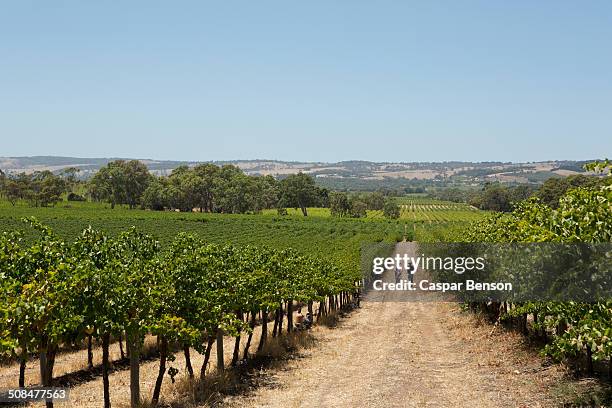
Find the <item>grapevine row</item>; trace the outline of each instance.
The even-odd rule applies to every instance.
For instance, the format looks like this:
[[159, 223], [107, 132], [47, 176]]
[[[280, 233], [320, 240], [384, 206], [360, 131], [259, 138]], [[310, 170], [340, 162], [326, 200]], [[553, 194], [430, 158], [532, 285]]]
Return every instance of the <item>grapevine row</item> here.
[[[225, 336], [249, 335], [246, 357], [257, 315], [261, 319], [262, 335], [257, 349], [262, 350], [267, 340], [269, 319], [275, 321], [274, 334], [281, 333], [284, 312], [288, 320], [287, 331], [292, 331], [293, 302], [304, 303], [313, 314], [313, 303], [319, 302], [318, 314], [322, 314], [358, 299], [360, 271], [320, 259], [302, 255], [291, 249], [279, 250], [260, 247], [209, 244], [194, 235], [181, 233], [164, 249], [153, 237], [131, 228], [113, 239], [90, 227], [84, 230], [74, 242], [65, 242], [48, 227], [33, 219], [26, 219], [40, 234], [36, 242], [25, 241], [19, 232], [4, 233], [0, 238], [0, 352], [14, 355], [22, 360], [19, 385], [24, 386], [25, 363], [29, 354], [39, 354], [41, 368], [41, 386], [52, 385], [55, 357], [61, 345], [73, 343], [90, 336], [102, 341], [104, 406], [110, 408], [109, 371], [109, 344], [111, 339], [125, 336], [130, 362], [131, 403], [134, 408], [140, 404], [139, 366], [142, 343], [146, 335], [156, 335], [159, 341], [160, 367], [152, 398], [153, 405], [158, 403], [167, 361], [172, 352], [170, 345], [179, 345], [185, 350], [192, 348], [205, 355], [200, 377], [205, 377], [212, 344]], [[187, 367], [190, 377], [194, 374], [186, 351]]]
[[[522, 203], [508, 216], [496, 214], [476, 224], [463, 239], [473, 242], [556, 242], [569, 243], [574, 242], [601, 243], [612, 242], [612, 186], [608, 185], [597, 188], [579, 188], [568, 192], [560, 201], [558, 209], [554, 210], [534, 199]], [[583, 358], [586, 362], [586, 371], [590, 376], [594, 371], [594, 361], [607, 361], [612, 379], [612, 299], [601, 299], [597, 302], [588, 303], [572, 302], [530, 302], [519, 304], [487, 305], [494, 315], [502, 314], [500, 318], [512, 321], [524, 333], [528, 332], [527, 322], [531, 319], [533, 330], [547, 342], [544, 352], [558, 359], [573, 358]]]

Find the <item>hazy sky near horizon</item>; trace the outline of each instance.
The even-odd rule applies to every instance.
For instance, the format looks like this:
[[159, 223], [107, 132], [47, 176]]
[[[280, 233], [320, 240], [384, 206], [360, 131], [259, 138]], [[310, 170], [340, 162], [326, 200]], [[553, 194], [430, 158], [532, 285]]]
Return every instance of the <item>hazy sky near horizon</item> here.
[[364, 160], [381, 161], [489, 161], [529, 161], [553, 159], [587, 159], [612, 155], [612, 1], [311, 1], [307, 2], [269, 1], [125, 1], [24, 1], [2, 2], [0, 15], [0, 156], [53, 155], [92, 157], [127, 157], [186, 160], [269, 159], [316, 161]]

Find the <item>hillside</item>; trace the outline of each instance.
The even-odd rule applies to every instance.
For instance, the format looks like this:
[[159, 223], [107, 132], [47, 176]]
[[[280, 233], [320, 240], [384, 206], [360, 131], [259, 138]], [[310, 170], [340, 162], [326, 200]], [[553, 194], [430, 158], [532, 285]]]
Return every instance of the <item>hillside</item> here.
[[[527, 183], [538, 184], [551, 177], [562, 177], [582, 172], [583, 161], [548, 161], [525, 163], [495, 162], [411, 162], [393, 163], [361, 161], [346, 161], [334, 163], [310, 162], [298, 162], [271, 160], [236, 160], [234, 161], [212, 161], [218, 165], [231, 164], [239, 167], [248, 175], [269, 175], [280, 177], [301, 172], [308, 173], [314, 176], [320, 184], [331, 188], [365, 190], [376, 188], [393, 188], [416, 187], [435, 184], [442, 185], [476, 185], [489, 181], [519, 184]], [[58, 171], [67, 167], [75, 167], [80, 169], [80, 178], [87, 178], [107, 163], [118, 158], [87, 158], [44, 156], [30, 157], [0, 157], [0, 169], [8, 173], [31, 172], [45, 170]], [[155, 175], [167, 175], [175, 168], [182, 165], [192, 166], [198, 162], [141, 159]]]

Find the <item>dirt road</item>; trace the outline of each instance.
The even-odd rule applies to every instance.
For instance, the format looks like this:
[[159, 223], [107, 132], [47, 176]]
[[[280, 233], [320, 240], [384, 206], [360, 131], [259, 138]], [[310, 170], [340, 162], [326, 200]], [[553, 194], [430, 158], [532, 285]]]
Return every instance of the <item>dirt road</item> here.
[[307, 351], [305, 356], [290, 363], [286, 369], [271, 374], [273, 385], [255, 390], [251, 395], [226, 399], [228, 406], [278, 407], [526, 407], [556, 406], [548, 397], [547, 387], [559, 374], [542, 367], [540, 359], [522, 346], [520, 338], [509, 334], [491, 334], [491, 325], [478, 323], [469, 313], [462, 312], [456, 304], [439, 302], [365, 301], [361, 309], [355, 312], [336, 329], [317, 332], [320, 341], [316, 347]]
[[414, 303], [401, 302], [387, 303], [368, 303], [338, 328], [323, 333], [318, 346], [309, 351], [307, 356], [292, 363], [287, 369], [273, 374], [276, 386], [258, 389], [253, 395], [227, 400], [229, 406], [288, 407], [518, 407], [555, 406], [541, 394], [542, 389], [533, 373], [525, 374], [525, 370], [539, 370], [537, 361], [506, 361], [501, 351], [486, 350], [464, 338], [453, 336], [452, 321], [459, 312], [454, 305], [422, 302]]

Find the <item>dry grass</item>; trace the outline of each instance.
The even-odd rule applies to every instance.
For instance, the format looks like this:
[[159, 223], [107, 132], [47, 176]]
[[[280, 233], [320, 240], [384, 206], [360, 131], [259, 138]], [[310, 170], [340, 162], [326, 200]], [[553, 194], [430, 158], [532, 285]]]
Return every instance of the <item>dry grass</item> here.
[[[54, 370], [54, 378], [65, 376], [73, 373], [86, 371], [88, 369], [87, 362], [87, 349], [78, 349], [71, 351], [64, 351], [57, 354]], [[19, 363], [14, 361], [9, 364], [5, 365], [0, 368], [0, 388], [8, 388], [17, 386], [19, 371]], [[39, 361], [35, 358], [31, 358], [27, 363], [25, 377], [26, 385], [37, 385], [39, 382]], [[109, 353], [111, 361], [119, 361], [121, 356], [118, 343], [113, 343], [110, 347]], [[94, 366], [101, 366], [102, 362], [102, 356], [100, 347], [94, 347], [94, 358], [93, 360]], [[153, 337], [152, 343], [148, 338], [145, 343], [145, 347], [155, 347], [155, 340]]]
[[316, 345], [316, 337], [309, 331], [295, 331], [291, 333], [283, 336], [271, 338], [267, 341], [262, 350], [256, 353], [255, 358], [265, 357], [275, 359], [286, 359], [293, 353], [302, 349], [310, 349]]
[[[227, 370], [222, 372], [215, 371], [207, 375], [203, 380], [197, 379], [192, 379], [187, 376], [181, 377], [173, 384], [167, 387], [157, 407], [170, 408], [183, 408], [208, 407], [218, 405], [223, 398], [223, 395], [240, 387], [241, 383], [236, 373], [232, 370]], [[143, 397], [141, 408], [152, 408], [153, 406], [147, 395]], [[116, 405], [119, 408], [130, 408], [129, 401], [123, 401]]]
[[[262, 350], [250, 356], [247, 363], [234, 368], [229, 368], [220, 372], [214, 369], [206, 375], [204, 379], [194, 378], [185, 375], [179, 376], [173, 384], [166, 384], [158, 407], [171, 408], [188, 408], [217, 406], [229, 395], [242, 395], [248, 393], [259, 384], [260, 370], [277, 370], [282, 368], [285, 363], [296, 355], [300, 350], [314, 347], [316, 343], [315, 337], [309, 332], [294, 332], [282, 336], [270, 337]], [[152, 407], [148, 393], [142, 397], [142, 408]], [[129, 408], [129, 402], [125, 400], [116, 405], [121, 408]]]
[[333, 328], [337, 326], [340, 319], [340, 315], [335, 311], [331, 312], [326, 315], [320, 317], [317, 321], [317, 325], [322, 326], [329, 328]]
[[[78, 408], [102, 406], [102, 385], [101, 370], [87, 370], [87, 350], [79, 350], [74, 352], [68, 352], [58, 355], [54, 374], [56, 379], [64, 377], [71, 379], [70, 402], [54, 404], [58, 407], [71, 407]], [[129, 368], [126, 362], [120, 362], [119, 345], [116, 343], [111, 345], [110, 356], [116, 363], [115, 369], [109, 377], [112, 406], [129, 406]], [[141, 385], [141, 394], [143, 403], [149, 403], [158, 372], [156, 337], [150, 336], [145, 339], [143, 354], [150, 356], [142, 362], [140, 367]], [[165, 406], [181, 406], [190, 400], [180, 389], [185, 379], [185, 359], [183, 353], [180, 351], [175, 354], [176, 360], [168, 363], [168, 367], [174, 367], [180, 371], [173, 385], [168, 374], [164, 378], [161, 399]], [[274, 340], [270, 334], [268, 338], [269, 344], [265, 351], [268, 357], [261, 354], [254, 359], [262, 368], [277, 364], [275, 355], [290, 358], [291, 354], [282, 348], [299, 349], [311, 341], [306, 337], [294, 335], [278, 337]], [[18, 363], [0, 368], [0, 387], [16, 387], [19, 369]], [[215, 350], [213, 349], [207, 372], [206, 384], [213, 390], [219, 389], [214, 382], [219, 380], [215, 374], [216, 368]], [[26, 382], [31, 385], [37, 384], [39, 377], [38, 360], [33, 360], [27, 363]], [[235, 338], [225, 337], [224, 344], [225, 366], [231, 361]], [[191, 349], [191, 359], [194, 370], [197, 376], [203, 362], [203, 356]], [[253, 353], [257, 348], [261, 333], [261, 327], [257, 326], [254, 331], [250, 349]], [[101, 349], [94, 348], [94, 365], [101, 366]], [[245, 334], [241, 339], [240, 357], [242, 355], [247, 339]], [[208, 397], [204, 396], [197, 398], [206, 407]], [[228, 393], [232, 388], [227, 381], [223, 389]], [[249, 379], [249, 387], [253, 386], [253, 380]], [[212, 392], [211, 396], [222, 395]], [[37, 407], [43, 404], [32, 404]], [[228, 370], [225, 375], [232, 372]], [[286, 319], [284, 326], [286, 331]]]
[[257, 381], [253, 381], [253, 372], [265, 369], [278, 369], [299, 350], [313, 347], [316, 342], [312, 334], [305, 332], [293, 332], [293, 333], [269, 339], [263, 349], [250, 357], [249, 364], [220, 372], [216, 370], [206, 376], [203, 380], [186, 376], [180, 378], [166, 389], [163, 397], [161, 406], [172, 408], [208, 407], [218, 405], [228, 395], [241, 395], [249, 392], [252, 388], [257, 386]]
[[483, 367], [495, 367], [502, 374], [504, 382], [523, 389], [527, 383], [532, 392], [548, 395], [549, 402], [554, 406], [575, 407], [608, 407], [612, 402], [612, 388], [601, 379], [576, 378], [574, 370], [566, 365], [555, 363], [551, 359], [540, 356], [541, 343], [532, 341], [516, 331], [507, 329], [503, 326], [493, 326], [485, 316], [461, 310], [457, 305], [448, 304], [444, 306], [449, 312], [445, 323], [449, 329], [470, 346], [470, 352], [480, 356], [479, 364]]

